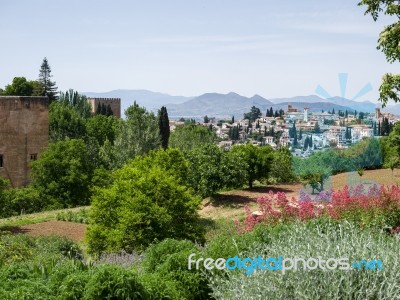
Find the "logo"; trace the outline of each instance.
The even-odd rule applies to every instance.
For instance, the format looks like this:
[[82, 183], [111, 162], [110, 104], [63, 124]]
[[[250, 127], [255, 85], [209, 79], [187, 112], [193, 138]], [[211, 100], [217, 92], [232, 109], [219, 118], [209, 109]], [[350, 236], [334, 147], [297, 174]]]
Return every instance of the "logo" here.
[[[338, 76], [341, 95], [341, 98], [346, 98], [346, 93], [348, 78], [348, 73], [339, 73]], [[372, 86], [369, 82], [361, 88], [355, 96], [350, 99], [354, 101], [355, 100], [367, 94], [373, 90]], [[329, 99], [334, 98], [320, 85], [318, 85], [315, 90], [315, 93], [322, 97], [326, 99]]]
[[250, 275], [257, 270], [264, 271], [281, 271], [283, 275], [288, 271], [294, 271], [301, 270], [306, 271], [318, 269], [325, 270], [383, 270], [383, 263], [380, 259], [366, 260], [361, 260], [350, 263], [348, 258], [332, 258], [324, 259], [321, 257], [304, 259], [300, 257], [290, 258], [284, 258], [281, 256], [276, 257], [278, 258], [270, 257], [265, 259], [260, 256], [253, 258], [248, 257], [244, 258], [241, 258], [237, 256], [228, 258], [229, 259], [219, 258], [215, 260], [211, 258], [202, 258], [194, 259], [196, 254], [193, 253], [188, 256], [188, 269], [191, 270], [193, 266], [197, 271], [202, 267], [208, 270], [218, 269], [219, 270], [243, 270], [246, 275]]

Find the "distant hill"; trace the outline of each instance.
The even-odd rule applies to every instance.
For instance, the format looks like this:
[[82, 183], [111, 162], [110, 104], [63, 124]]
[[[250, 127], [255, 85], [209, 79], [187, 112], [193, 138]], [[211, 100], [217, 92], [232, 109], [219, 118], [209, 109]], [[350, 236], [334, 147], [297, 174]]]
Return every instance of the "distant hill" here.
[[310, 95], [308, 96], [298, 96], [287, 98], [278, 98], [270, 99], [270, 101], [277, 104], [284, 103], [292, 103], [303, 102], [312, 103], [325, 102], [329, 102], [328, 100], [318, 97], [320, 96], [314, 95]]
[[[168, 114], [173, 118], [177, 118], [182, 117], [186, 118], [190, 117], [199, 119], [206, 115], [221, 118], [229, 118], [234, 115], [237, 118], [242, 118], [244, 113], [249, 111], [253, 105], [259, 108], [264, 115], [271, 106], [274, 110], [282, 109], [286, 111], [289, 104], [301, 111], [306, 107], [311, 111], [326, 111], [334, 109], [336, 111], [343, 110], [353, 111], [355, 110], [362, 111], [359, 106], [355, 105], [351, 100], [341, 99], [340, 103], [335, 98], [331, 101], [319, 98], [318, 96], [310, 96], [276, 99], [268, 100], [258, 95], [248, 98], [231, 92], [227, 94], [208, 93], [179, 104], [167, 104]], [[347, 103], [353, 106], [342, 105]], [[371, 110], [369, 107], [369, 111], [373, 111], [375, 107]]]
[[128, 90], [120, 89], [118, 90], [114, 90], [107, 92], [102, 93], [88, 92], [81, 93], [89, 97], [96, 97], [121, 98], [121, 112], [123, 112], [136, 101], [140, 106], [143, 106], [152, 111], [156, 111], [162, 106], [168, 103], [172, 103], [176, 104], [186, 102], [194, 97], [173, 96], [163, 93], [154, 92], [146, 90]]
[[254, 95], [251, 99], [232, 92], [227, 94], [211, 93], [207, 93], [180, 104], [167, 104], [168, 115], [172, 118], [186, 117], [201, 118], [206, 115], [221, 118], [230, 118], [231, 116], [235, 116], [235, 118], [242, 117], [244, 113], [249, 111], [252, 106], [256, 106], [264, 113], [266, 109], [274, 106], [274, 104], [266, 99], [258, 95]]
[[[323, 99], [316, 95], [302, 96], [287, 98], [266, 99], [259, 95], [255, 95], [249, 98], [233, 92], [227, 94], [215, 93], [207, 93], [196, 97], [174, 96], [163, 93], [154, 92], [146, 90], [126, 90], [120, 89], [102, 93], [85, 92], [84, 95], [91, 97], [116, 97], [121, 98], [122, 112], [136, 101], [140, 106], [144, 106], [148, 109], [155, 112], [163, 105], [167, 107], [169, 116], [173, 119], [183, 117], [201, 119], [206, 115], [216, 117], [220, 119], [235, 116], [235, 118], [242, 118], [244, 113], [249, 111], [252, 106], [259, 107], [263, 115], [271, 106], [274, 110], [284, 109], [286, 112], [288, 103], [300, 110], [307, 106], [312, 111], [326, 111], [334, 109], [336, 111], [341, 110], [370, 112], [374, 112], [376, 104], [368, 101], [360, 102], [338, 97], [334, 97], [329, 99]], [[400, 114], [400, 103], [399, 106], [388, 107], [383, 111], [388, 111], [393, 110], [393, 113]]]

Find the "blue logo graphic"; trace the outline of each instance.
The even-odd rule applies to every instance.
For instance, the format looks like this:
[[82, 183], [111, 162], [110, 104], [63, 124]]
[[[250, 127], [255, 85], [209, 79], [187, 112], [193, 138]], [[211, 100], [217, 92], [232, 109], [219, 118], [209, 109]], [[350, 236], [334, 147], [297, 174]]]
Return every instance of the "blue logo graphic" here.
[[[341, 98], [346, 98], [346, 93], [348, 78], [348, 73], [339, 73], [338, 75], [341, 94], [340, 93]], [[373, 90], [372, 86], [370, 83], [366, 83], [358, 92], [355, 96], [350, 99], [351, 100], [355, 100], [367, 94]], [[315, 90], [315, 93], [324, 98], [327, 99], [334, 98], [320, 85], [318, 85]]]

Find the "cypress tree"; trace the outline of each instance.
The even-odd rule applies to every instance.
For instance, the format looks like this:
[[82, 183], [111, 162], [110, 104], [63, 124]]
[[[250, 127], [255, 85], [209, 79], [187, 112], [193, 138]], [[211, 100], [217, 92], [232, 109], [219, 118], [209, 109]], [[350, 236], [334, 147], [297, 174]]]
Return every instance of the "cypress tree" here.
[[96, 114], [101, 114], [101, 105], [99, 102], [96, 109]]
[[113, 110], [112, 112], [111, 106], [109, 103], [106, 108], [106, 116], [112, 116], [113, 114]]
[[107, 115], [107, 108], [105, 104], [103, 102], [101, 105], [101, 114], [103, 115]]
[[159, 130], [161, 138], [161, 142], [163, 149], [167, 149], [170, 135], [170, 131], [169, 120], [167, 109], [165, 106], [162, 106], [158, 113], [158, 116]]

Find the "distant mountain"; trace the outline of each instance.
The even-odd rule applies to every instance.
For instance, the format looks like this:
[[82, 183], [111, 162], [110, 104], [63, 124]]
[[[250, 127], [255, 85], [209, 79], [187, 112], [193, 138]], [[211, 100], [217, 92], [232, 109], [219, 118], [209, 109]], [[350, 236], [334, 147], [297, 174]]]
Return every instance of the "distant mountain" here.
[[250, 111], [251, 107], [254, 106], [258, 107], [264, 113], [266, 109], [274, 106], [274, 104], [266, 99], [258, 95], [248, 98], [232, 92], [227, 94], [211, 93], [207, 93], [180, 104], [168, 104], [167, 107], [168, 113], [171, 118], [187, 117], [198, 118], [202, 118], [206, 115], [221, 118], [230, 118], [231, 116], [235, 116], [235, 118], [242, 117], [244, 113]]
[[377, 104], [367, 101], [360, 102], [343, 98], [339, 97], [333, 97], [326, 100], [332, 103], [335, 103], [339, 105], [350, 107], [355, 110], [363, 112], [374, 112], [376, 107], [377, 107]]
[[334, 102], [324, 101], [315, 101], [318, 99], [314, 97], [314, 102], [306, 102], [302, 101], [296, 102], [293, 100], [301, 100], [310, 99], [310, 97], [298, 97], [286, 99], [291, 101], [281, 102], [276, 104], [258, 95], [248, 98], [232, 92], [227, 94], [207, 93], [180, 104], [168, 104], [167, 107], [170, 118], [178, 118], [182, 117], [187, 118], [194, 118], [201, 119], [206, 115], [221, 118], [230, 118], [231, 116], [235, 116], [235, 118], [242, 118], [244, 113], [250, 111], [251, 107], [255, 106], [259, 108], [264, 115], [271, 106], [275, 112], [275, 110], [282, 109], [286, 111], [289, 104], [301, 111], [306, 107], [308, 107], [310, 111], [326, 111], [334, 109], [337, 111], [342, 110], [354, 111], [355, 110], [351, 107], [340, 105]]
[[[232, 115], [236, 118], [242, 118], [244, 113], [250, 111], [251, 107], [255, 106], [259, 108], [263, 114], [271, 107], [275, 110], [283, 109], [286, 111], [289, 104], [300, 110], [307, 106], [312, 111], [326, 111], [334, 109], [336, 111], [341, 110], [370, 112], [374, 112], [376, 104], [368, 101], [360, 102], [338, 97], [334, 97], [329, 99], [323, 99], [316, 95], [303, 96], [299, 96], [288, 98], [278, 98], [268, 100], [259, 95], [255, 95], [249, 98], [233, 92], [227, 94], [213, 93], [207, 93], [196, 97], [174, 96], [163, 93], [154, 92], [146, 90], [126, 90], [120, 89], [102, 93], [86, 92], [83, 94], [89, 97], [116, 97], [121, 98], [121, 106], [122, 112], [136, 101], [140, 106], [144, 106], [148, 109], [155, 112], [163, 105], [167, 107], [169, 116], [173, 119], [182, 117], [202, 119], [205, 115], [212, 116], [219, 118], [231, 118]], [[400, 105], [389, 107], [384, 110], [400, 114]]]
[[113, 90], [108, 92], [100, 93], [91, 92], [87, 92], [81, 93], [89, 97], [96, 97], [121, 98], [121, 112], [123, 112], [136, 101], [140, 106], [144, 106], [148, 109], [153, 111], [157, 111], [160, 107], [168, 103], [172, 103], [176, 104], [186, 102], [194, 97], [173, 96], [163, 93], [154, 92], [146, 90], [128, 90], [120, 89], [118, 90]]
[[374, 112], [377, 105], [369, 101], [360, 102], [339, 97], [334, 97], [326, 99], [320, 97], [316, 95], [310, 95], [308, 96], [298, 96], [290, 98], [283, 98], [271, 99], [270, 101], [278, 104], [285, 103], [333, 103], [337, 105], [345, 107], [350, 108], [354, 110], [365, 112]]

